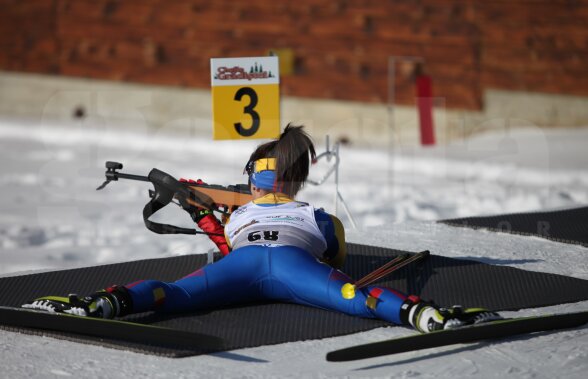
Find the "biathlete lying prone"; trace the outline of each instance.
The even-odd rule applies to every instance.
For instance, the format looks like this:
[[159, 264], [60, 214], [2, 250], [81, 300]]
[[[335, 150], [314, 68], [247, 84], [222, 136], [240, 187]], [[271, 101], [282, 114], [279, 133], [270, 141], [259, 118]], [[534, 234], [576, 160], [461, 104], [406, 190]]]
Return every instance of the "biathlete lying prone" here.
[[[311, 160], [316, 156], [313, 143], [301, 126], [288, 125], [279, 138], [259, 146], [251, 155], [245, 169], [249, 179], [253, 200], [234, 211], [223, 228], [211, 211], [190, 207], [186, 209], [202, 229], [211, 234], [218, 234], [213, 239], [224, 256], [220, 261], [202, 268], [174, 282], [143, 280], [120, 286], [113, 286], [84, 297], [41, 297], [22, 307], [94, 317], [113, 318], [146, 311], [173, 312], [187, 312], [263, 300], [269, 300], [307, 305], [361, 317], [381, 319], [399, 325], [409, 325], [422, 332], [426, 332], [496, 319], [498, 314], [482, 309], [441, 308], [390, 288], [369, 286], [357, 290], [354, 296], [342, 296], [343, 285], [354, 282], [339, 269], [343, 264], [346, 253], [344, 232], [341, 222], [334, 216], [294, 198], [306, 181]], [[223, 231], [226, 238], [217, 238]]]

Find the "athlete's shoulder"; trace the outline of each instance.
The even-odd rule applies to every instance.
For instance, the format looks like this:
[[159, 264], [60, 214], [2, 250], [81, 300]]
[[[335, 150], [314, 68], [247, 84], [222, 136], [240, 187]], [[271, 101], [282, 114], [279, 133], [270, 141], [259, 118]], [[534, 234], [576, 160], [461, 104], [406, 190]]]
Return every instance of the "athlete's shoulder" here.
[[251, 201], [242, 205], [233, 211], [230, 215], [232, 217], [241, 215], [248, 212], [247, 211], [255, 204]]
[[339, 219], [334, 215], [331, 214], [327, 212], [322, 208], [314, 208], [315, 219], [316, 218], [318, 222], [319, 220], [323, 221], [327, 221], [335, 223], [341, 223]]

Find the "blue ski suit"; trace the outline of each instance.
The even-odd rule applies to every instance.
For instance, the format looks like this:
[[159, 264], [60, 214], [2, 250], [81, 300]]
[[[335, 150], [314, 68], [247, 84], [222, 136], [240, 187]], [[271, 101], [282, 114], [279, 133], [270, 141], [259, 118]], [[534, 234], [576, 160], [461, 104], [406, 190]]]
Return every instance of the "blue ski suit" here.
[[[326, 246], [320, 258], [299, 246], [256, 240], [257, 230], [250, 233], [250, 238], [241, 240], [231, 253], [217, 262], [206, 266], [174, 282], [164, 282], [156, 280], [143, 280], [125, 285], [132, 299], [134, 313], [152, 310], [167, 312], [187, 312], [266, 300], [294, 303], [336, 311], [355, 316], [380, 319], [397, 324], [402, 324], [400, 313], [402, 304], [407, 300], [407, 296], [389, 288], [370, 286], [356, 290], [353, 297], [343, 296], [342, 289], [345, 284], [354, 282], [348, 276], [333, 266], [341, 267], [346, 254], [343, 231], [340, 221], [322, 210], [312, 208], [314, 215], [314, 221], [318, 225]], [[264, 215], [264, 208], [273, 215], [272, 220], [279, 223], [274, 234], [287, 241], [297, 241], [289, 237], [288, 222], [297, 217], [279, 217], [274, 215], [281, 205], [294, 203], [309, 206], [286, 198], [279, 201], [268, 201], [267, 196], [254, 202], [256, 215]], [[262, 227], [258, 217], [254, 221], [234, 228], [235, 234]], [[297, 229], [298, 237], [305, 239], [306, 235]], [[228, 242], [239, 240], [227, 235]], [[245, 214], [247, 209], [238, 208]], [[274, 236], [267, 231], [265, 236]], [[228, 220], [226, 231], [232, 220]]]

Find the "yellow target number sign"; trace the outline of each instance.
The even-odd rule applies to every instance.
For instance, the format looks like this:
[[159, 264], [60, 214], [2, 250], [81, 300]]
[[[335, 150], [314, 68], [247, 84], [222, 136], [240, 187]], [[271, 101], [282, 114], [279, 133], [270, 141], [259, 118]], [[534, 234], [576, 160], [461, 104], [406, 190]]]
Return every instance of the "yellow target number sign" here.
[[213, 123], [213, 136], [214, 140], [229, 139], [244, 139], [275, 138], [279, 136], [280, 130], [279, 103], [279, 66], [277, 57], [258, 57], [254, 58], [233, 58], [211, 59]]

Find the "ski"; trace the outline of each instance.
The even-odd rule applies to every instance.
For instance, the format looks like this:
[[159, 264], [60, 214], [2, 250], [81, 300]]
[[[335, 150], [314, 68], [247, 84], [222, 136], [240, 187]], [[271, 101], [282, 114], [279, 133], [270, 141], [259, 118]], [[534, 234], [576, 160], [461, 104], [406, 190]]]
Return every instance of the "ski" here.
[[363, 359], [412, 351], [463, 343], [475, 342], [490, 339], [498, 339], [522, 334], [563, 329], [577, 327], [588, 323], [588, 311], [574, 313], [512, 318], [505, 319], [448, 330], [444, 330], [398, 338], [351, 347], [329, 352], [326, 356], [326, 361], [339, 362]]
[[223, 339], [215, 336], [163, 327], [118, 320], [103, 319], [66, 314], [19, 308], [0, 306], [0, 325], [71, 333], [88, 336], [112, 339], [165, 347], [196, 349], [204, 351], [222, 350], [224, 343]]

